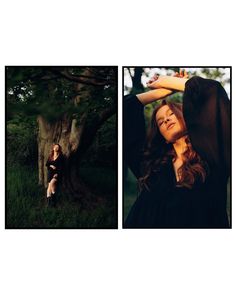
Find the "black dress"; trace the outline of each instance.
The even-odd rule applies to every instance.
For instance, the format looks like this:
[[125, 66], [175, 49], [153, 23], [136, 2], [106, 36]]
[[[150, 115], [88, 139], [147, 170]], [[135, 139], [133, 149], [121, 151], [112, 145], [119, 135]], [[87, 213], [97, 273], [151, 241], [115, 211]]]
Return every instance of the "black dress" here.
[[[171, 160], [164, 165], [159, 172], [152, 172], [150, 179], [149, 190], [143, 189], [134, 204], [129, 213], [124, 225], [125, 228], [228, 228], [229, 224], [226, 210], [227, 192], [227, 181], [230, 174], [231, 156], [231, 136], [230, 113], [230, 102], [224, 89], [219, 82], [213, 80], [194, 77], [187, 81], [183, 98], [183, 113], [189, 137], [192, 145], [194, 149], [208, 165], [209, 171], [205, 182], [194, 185], [192, 189], [177, 186], [173, 165]], [[143, 106], [136, 96], [132, 95], [125, 96], [124, 107], [124, 159], [134, 174], [138, 179], [141, 175], [142, 152], [145, 142], [145, 125], [143, 111]]]
[[[57, 160], [47, 160], [46, 164], [48, 171], [48, 182], [50, 182], [55, 174], [57, 174], [57, 178], [58, 182], [60, 182], [62, 178], [63, 169], [64, 159], [63, 155], [61, 154], [55, 159]], [[49, 166], [52, 165], [56, 167], [56, 170]]]

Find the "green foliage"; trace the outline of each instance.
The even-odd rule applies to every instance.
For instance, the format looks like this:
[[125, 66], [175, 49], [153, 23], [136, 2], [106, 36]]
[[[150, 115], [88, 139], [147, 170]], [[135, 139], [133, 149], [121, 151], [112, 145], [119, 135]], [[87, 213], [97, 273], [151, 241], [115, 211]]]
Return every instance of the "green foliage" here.
[[225, 72], [225, 68], [199, 68], [201, 69], [196, 69], [196, 70], [191, 72], [191, 76], [198, 75], [203, 76], [201, 77], [206, 78], [216, 80], [220, 82], [223, 86], [230, 83], [230, 79], [229, 78], [226, 74]]
[[[192, 69], [184, 68], [188, 73], [190, 78], [193, 76], [198, 75], [204, 77], [204, 78], [215, 79], [221, 82], [223, 86], [230, 82], [228, 76], [226, 75], [225, 68], [190, 68]], [[146, 77], [148, 81], [154, 74], [161, 75], [174, 75], [175, 72], [179, 72], [182, 68], [176, 67], [156, 68], [152, 68], [146, 67], [142, 69], [142, 77]], [[151, 104], [146, 105], [145, 110], [145, 115], [147, 126], [153, 111], [155, 107], [161, 103], [161, 101], [158, 101]], [[167, 99], [174, 102], [182, 102], [182, 93], [178, 92], [173, 93], [173, 94], [166, 98]], [[141, 92], [134, 89], [133, 84], [131, 88], [125, 84], [124, 87], [125, 92], [136, 94]], [[130, 73], [133, 77], [136, 68], [129, 68], [129, 71], [125, 70], [124, 73], [126, 78]], [[143, 84], [144, 89], [145, 93], [146, 91], [151, 90]], [[142, 82], [142, 79], [139, 81]]]
[[15, 165], [8, 167], [7, 173], [7, 192], [6, 200], [7, 210], [6, 227], [9, 228], [116, 228], [116, 214], [114, 206], [109, 202], [102, 200], [94, 208], [89, 210], [81, 209], [80, 203], [69, 201], [65, 196], [61, 196], [56, 207], [54, 208], [46, 208], [45, 201], [45, 190], [37, 185], [37, 173], [34, 168], [29, 169], [29, 167]]
[[37, 163], [37, 129], [36, 122], [35, 118], [26, 117], [24, 118], [18, 116], [13, 119], [7, 122], [7, 164], [17, 163], [21, 165], [26, 165], [26, 164], [35, 166]]
[[[225, 86], [230, 83], [230, 79], [227, 73], [225, 68], [184, 68], [174, 67], [156, 68], [144, 67], [146, 68], [142, 68], [143, 72], [142, 78], [145, 77], [147, 81], [148, 80], [155, 74], [160, 75], [174, 75], [175, 72], [179, 72], [181, 69], [185, 69], [187, 72], [190, 78], [197, 75], [202, 77], [205, 78], [214, 79], [218, 81], [224, 86]], [[124, 89], [126, 93], [132, 93], [136, 94], [141, 92], [135, 92], [135, 89], [133, 89], [134, 85], [130, 86], [125, 83], [124, 85]], [[125, 69], [124, 73], [126, 82], [127, 77], [129, 77], [131, 72], [132, 77], [134, 74], [134, 69], [136, 68], [130, 68], [130, 72]], [[230, 68], [227, 68], [228, 72]], [[142, 86], [146, 87], [146, 84]]]
[[[77, 75], [82, 75], [86, 67], [9, 67], [6, 69], [7, 85], [7, 106], [8, 112], [7, 118], [11, 119], [15, 115], [19, 114], [28, 115], [36, 115], [40, 114], [46, 118], [49, 122], [57, 121], [65, 114], [76, 117], [80, 117], [85, 112], [89, 112], [91, 116], [96, 115], [105, 108], [116, 104], [116, 94], [115, 75], [115, 69], [111, 67], [89, 67], [87, 68], [95, 78], [97, 82], [102, 82], [106, 84], [99, 86], [87, 85], [86, 83], [78, 92], [77, 87], [78, 82], [67, 79], [61, 74], [65, 71], [70, 74]], [[77, 94], [82, 98], [77, 106], [74, 100]], [[90, 79], [88, 81], [94, 81]]]
[[113, 156], [117, 154], [117, 142], [116, 127], [115, 129], [116, 123], [116, 119], [117, 121], [116, 115], [111, 116], [102, 126], [98, 131], [94, 139], [93, 143], [90, 147], [86, 152], [83, 158], [82, 163], [93, 166], [95, 165], [105, 167], [111, 167], [116, 170], [117, 162], [117, 157]]
[[117, 194], [116, 183], [116, 173], [117, 172], [112, 169], [104, 167], [99, 167], [85, 166], [83, 165], [80, 169], [80, 175], [82, 179], [91, 189], [97, 193], [106, 193], [104, 194], [110, 193]]

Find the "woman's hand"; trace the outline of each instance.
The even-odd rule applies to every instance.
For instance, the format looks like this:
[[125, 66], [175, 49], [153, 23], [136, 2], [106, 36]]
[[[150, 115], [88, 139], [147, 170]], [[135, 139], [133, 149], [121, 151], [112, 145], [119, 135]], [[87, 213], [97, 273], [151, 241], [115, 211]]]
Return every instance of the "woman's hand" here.
[[[160, 75], [155, 74], [147, 83], [147, 87], [149, 87], [151, 89], [156, 89], [157, 87], [153, 86], [157, 83], [153, 83], [158, 80], [159, 76]], [[188, 79], [189, 76], [188, 75], [186, 71], [187, 70], [180, 70], [179, 72], [175, 72], [175, 75], [174, 73], [173, 77], [184, 78]]]
[[188, 72], [187, 74], [186, 70], [180, 70], [179, 72], [174, 72], [176, 73], [172, 76], [176, 77], [189, 79], [187, 78], [189, 78]]
[[152, 86], [152, 83], [156, 81], [157, 80], [158, 80], [159, 75], [156, 74], [147, 82], [146, 86], [147, 84], [147, 88], [148, 86], [151, 90], [152, 89], [151, 84]]
[[160, 89], [164, 88], [173, 91], [184, 91], [185, 87], [185, 83], [187, 82], [188, 78], [188, 74], [184, 71], [181, 70], [179, 73], [177, 71], [174, 76], [160, 76], [153, 82], [149, 84], [148, 83], [149, 88], [156, 89]]
[[146, 105], [153, 102], [166, 97], [172, 94], [173, 92], [178, 91], [184, 91], [185, 87], [185, 84], [188, 78], [188, 75], [186, 71], [180, 70], [180, 73], [176, 72], [173, 76], [162, 76], [154, 75], [154, 77], [148, 81], [147, 86], [154, 90], [152, 90], [136, 95], [140, 102], [144, 105]]
[[51, 168], [55, 170], [57, 168], [53, 165], [50, 165]]

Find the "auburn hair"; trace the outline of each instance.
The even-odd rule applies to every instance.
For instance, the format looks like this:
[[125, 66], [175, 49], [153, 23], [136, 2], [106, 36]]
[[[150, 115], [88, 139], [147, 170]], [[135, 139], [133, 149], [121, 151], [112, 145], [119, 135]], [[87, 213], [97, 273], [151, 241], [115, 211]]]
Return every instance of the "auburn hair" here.
[[201, 159], [201, 158], [193, 148], [189, 139], [187, 132], [182, 109], [182, 103], [169, 102], [163, 99], [161, 105], [157, 106], [153, 112], [151, 119], [150, 125], [147, 134], [147, 141], [146, 146], [144, 151], [143, 170], [143, 176], [139, 178], [139, 185], [141, 189], [145, 187], [149, 190], [149, 182], [151, 174], [155, 172], [160, 172], [162, 167], [168, 163], [169, 161], [173, 162], [176, 160], [177, 156], [172, 144], [173, 143], [167, 143], [165, 139], [161, 134], [156, 120], [156, 113], [163, 105], [167, 105], [175, 115], [179, 121], [179, 122], [182, 127], [185, 140], [187, 148], [183, 154], [183, 165], [176, 171], [180, 178], [177, 185], [191, 189], [195, 184], [200, 182], [204, 183], [206, 178], [208, 167], [207, 163]]
[[59, 148], [59, 151], [58, 152], [59, 156], [62, 155], [62, 147], [57, 143], [56, 143], [52, 145], [52, 148], [50, 152], [48, 160], [52, 161], [54, 156], [54, 150], [53, 149], [56, 144]]

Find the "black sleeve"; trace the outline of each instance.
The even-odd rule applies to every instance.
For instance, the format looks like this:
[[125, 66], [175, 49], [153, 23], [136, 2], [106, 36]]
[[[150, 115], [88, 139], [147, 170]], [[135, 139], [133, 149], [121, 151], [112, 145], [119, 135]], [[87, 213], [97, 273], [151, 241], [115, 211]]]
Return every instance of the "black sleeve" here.
[[56, 173], [60, 174], [61, 175], [63, 170], [64, 162], [64, 158], [61, 154], [56, 161]]
[[51, 166], [49, 159], [48, 159], [45, 165], [46, 165], [47, 168], [49, 168], [50, 164]]
[[137, 178], [141, 176], [140, 166], [142, 161], [143, 149], [146, 135], [145, 134], [145, 130], [144, 107], [135, 95], [128, 95], [124, 97], [123, 112], [123, 142], [124, 152], [123, 150], [124, 159], [126, 163]]
[[220, 83], [214, 80], [206, 79], [199, 77], [193, 77], [187, 81], [183, 98], [183, 113], [191, 143], [193, 147], [200, 156], [207, 161], [210, 167], [226, 177], [230, 176], [231, 154], [231, 137], [230, 108], [230, 101], [225, 90]]

